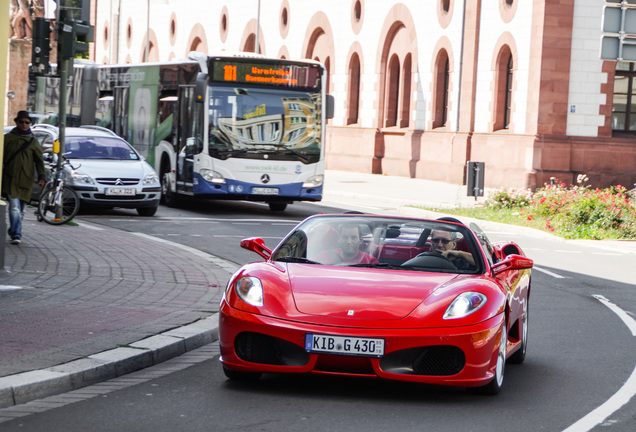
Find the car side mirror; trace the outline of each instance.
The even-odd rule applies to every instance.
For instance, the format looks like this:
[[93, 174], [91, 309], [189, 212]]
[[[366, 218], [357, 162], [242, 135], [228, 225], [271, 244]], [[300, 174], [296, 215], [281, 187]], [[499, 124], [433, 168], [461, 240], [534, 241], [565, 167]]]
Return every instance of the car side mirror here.
[[533, 267], [533, 260], [516, 254], [512, 254], [507, 256], [504, 260], [498, 262], [492, 266], [493, 274], [496, 276], [502, 273], [510, 270], [514, 270], [529, 269]]
[[265, 241], [261, 238], [254, 237], [252, 238], [248, 238], [241, 240], [240, 245], [243, 248], [255, 252], [265, 259], [267, 260], [270, 258], [272, 251], [265, 246]]

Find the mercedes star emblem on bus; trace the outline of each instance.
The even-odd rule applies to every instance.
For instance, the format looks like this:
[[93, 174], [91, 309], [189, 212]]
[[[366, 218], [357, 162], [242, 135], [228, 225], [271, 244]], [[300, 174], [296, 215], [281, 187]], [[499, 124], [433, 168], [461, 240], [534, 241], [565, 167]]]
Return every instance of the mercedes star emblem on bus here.
[[269, 175], [267, 174], [263, 174], [261, 177], [262, 184], [263, 183], [265, 184], [269, 183], [270, 179]]

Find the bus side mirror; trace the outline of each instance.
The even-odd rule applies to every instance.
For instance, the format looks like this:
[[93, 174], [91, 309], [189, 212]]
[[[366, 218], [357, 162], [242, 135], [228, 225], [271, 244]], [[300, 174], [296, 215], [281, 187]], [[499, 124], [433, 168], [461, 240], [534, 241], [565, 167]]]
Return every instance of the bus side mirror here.
[[208, 81], [208, 75], [202, 72], [198, 72], [196, 80], [195, 93], [195, 103], [203, 103], [206, 98], [206, 93]]
[[334, 97], [335, 96], [327, 94], [329, 95], [326, 95], [326, 105], [325, 109], [326, 117], [327, 119], [331, 119], [334, 117], [335, 103]]

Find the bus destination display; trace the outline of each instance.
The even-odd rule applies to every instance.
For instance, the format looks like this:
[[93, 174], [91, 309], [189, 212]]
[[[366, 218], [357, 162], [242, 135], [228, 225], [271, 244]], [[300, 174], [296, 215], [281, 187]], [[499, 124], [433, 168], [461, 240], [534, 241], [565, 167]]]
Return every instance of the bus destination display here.
[[237, 62], [217, 60], [213, 62], [212, 75], [212, 80], [218, 82], [279, 86], [298, 88], [318, 88], [321, 69], [317, 66], [312, 65], [276, 64], [272, 63], [244, 62]]

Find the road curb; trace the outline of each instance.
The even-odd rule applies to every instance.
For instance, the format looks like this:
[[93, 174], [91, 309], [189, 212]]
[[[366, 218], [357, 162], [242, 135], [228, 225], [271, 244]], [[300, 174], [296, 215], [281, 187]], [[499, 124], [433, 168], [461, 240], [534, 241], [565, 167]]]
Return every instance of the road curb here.
[[0, 378], [0, 408], [5, 408], [26, 403], [38, 399], [74, 390], [111, 379], [155, 365], [218, 340], [218, 313], [186, 325], [138, 341], [126, 347], [120, 347], [94, 354], [87, 357], [45, 369], [25, 372]]

